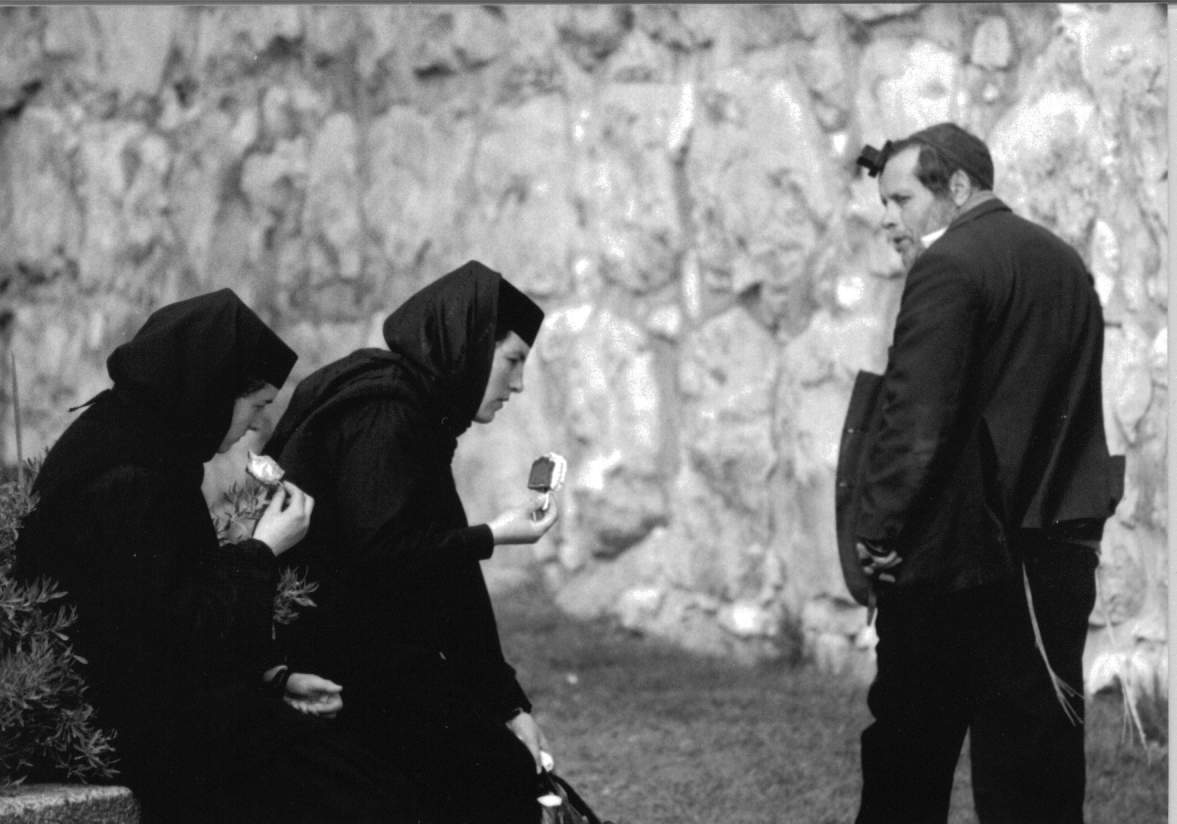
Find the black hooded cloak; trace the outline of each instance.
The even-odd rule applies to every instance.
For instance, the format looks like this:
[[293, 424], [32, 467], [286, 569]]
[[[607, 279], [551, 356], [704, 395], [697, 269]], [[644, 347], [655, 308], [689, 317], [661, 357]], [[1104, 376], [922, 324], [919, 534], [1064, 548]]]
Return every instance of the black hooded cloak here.
[[[408, 768], [417, 770], [432, 793], [445, 786], [474, 798], [479, 791], [458, 777], [463, 765], [447, 761], [442, 749], [478, 760], [490, 783], [496, 756], [509, 763], [495, 782], [527, 794], [527, 813], [535, 812], [534, 767], [528, 754], [503, 725], [515, 712], [532, 708], [502, 652], [494, 614], [479, 562], [493, 553], [493, 537], [488, 525], [469, 526], [450, 471], [457, 438], [474, 420], [489, 378], [494, 350], [501, 276], [473, 260], [417, 292], [387, 318], [383, 328], [388, 350], [361, 349], [316, 371], [300, 383], [267, 446], [294, 482], [316, 498], [315, 514], [308, 537], [283, 560], [310, 569], [310, 578], [319, 582], [317, 605], [283, 632], [291, 660], [338, 678], [350, 695], [345, 715]], [[496, 815], [484, 804], [481, 821], [530, 820]]]
[[111, 353], [107, 368], [115, 385], [97, 396], [51, 448], [33, 485], [38, 501], [17, 542], [15, 576], [24, 581], [46, 575], [59, 583], [78, 612], [70, 641], [87, 662], [83, 670], [99, 726], [114, 729], [120, 781], [132, 787], [143, 807], [144, 821], [213, 821], [243, 815], [259, 821], [292, 818], [283, 805], [292, 793], [315, 793], [301, 805], [310, 810], [334, 810], [329, 787], [295, 777], [291, 757], [337, 761], [338, 774], [347, 776], [351, 760], [375, 782], [381, 772], [329, 741], [308, 746], [312, 723], [262, 691], [262, 672], [280, 661], [272, 642], [272, 608], [278, 565], [269, 547], [254, 539], [221, 548], [201, 489], [204, 462], [214, 455], [229, 428], [236, 399], [261, 381], [281, 386], [297, 357], [232, 291], [225, 289], [166, 306], [153, 313], [136, 335]]

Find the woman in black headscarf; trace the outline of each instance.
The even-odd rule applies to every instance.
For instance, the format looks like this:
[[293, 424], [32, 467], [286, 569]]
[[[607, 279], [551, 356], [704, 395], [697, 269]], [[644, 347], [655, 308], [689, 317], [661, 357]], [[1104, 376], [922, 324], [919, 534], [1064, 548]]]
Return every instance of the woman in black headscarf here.
[[329, 726], [342, 705], [338, 683], [281, 666], [272, 641], [272, 607], [277, 577], [277, 557], [303, 538], [314, 501], [291, 483], [276, 492], [249, 541], [220, 547], [201, 488], [203, 463], [238, 440], [275, 396], [297, 357], [232, 291], [226, 289], [159, 308], [131, 340], [115, 349], [106, 363], [114, 386], [97, 396], [50, 450], [34, 483], [39, 503], [24, 525], [17, 544], [16, 576], [27, 581], [44, 575], [57, 580], [78, 612], [70, 639], [86, 663], [83, 669], [99, 726], [114, 729], [120, 779], [134, 790], [146, 822], [301, 821], [414, 821], [392, 795], [391, 771]]
[[504, 660], [493, 611], [479, 563], [491, 556], [496, 544], [534, 543], [558, 518], [555, 506], [533, 520], [540, 499], [532, 498], [483, 525], [469, 526], [450, 471], [457, 438], [472, 422], [489, 423], [513, 392], [522, 391], [522, 367], [544, 316], [541, 309], [498, 274], [473, 260], [416, 293], [386, 319], [383, 330], [388, 349], [362, 349], [320, 369], [301, 382], [266, 448], [317, 501], [316, 517], [307, 538], [291, 552], [289, 563], [310, 567], [310, 577], [320, 583], [315, 614], [288, 627], [291, 659], [348, 684], [349, 704], [341, 718], [418, 781], [434, 815], [443, 821], [515, 824], [539, 821], [536, 774], [544, 741], [513, 668]]

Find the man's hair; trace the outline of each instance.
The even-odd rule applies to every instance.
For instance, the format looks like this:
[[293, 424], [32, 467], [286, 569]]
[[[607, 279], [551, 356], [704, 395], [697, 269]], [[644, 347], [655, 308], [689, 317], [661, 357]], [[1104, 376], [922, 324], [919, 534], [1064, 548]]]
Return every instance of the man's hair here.
[[993, 163], [987, 146], [979, 138], [953, 123], [945, 122], [923, 129], [895, 142], [888, 141], [881, 150], [866, 146], [856, 162], [867, 168], [872, 177], [879, 175], [890, 159], [903, 150], [915, 147], [919, 148], [915, 173], [918, 180], [938, 197], [947, 196], [950, 177], [959, 169], [966, 174], [974, 188], [981, 190], [992, 190], [994, 174]]
[[[919, 151], [915, 171], [916, 178], [937, 197], [947, 197], [949, 193], [949, 181], [954, 170], [949, 159], [937, 148], [914, 138], [910, 137], [891, 144], [881, 160], [881, 167], [885, 168], [888, 161], [896, 155], [909, 148], [918, 147]], [[982, 188], [979, 181], [971, 174], [965, 171], [974, 186]]]

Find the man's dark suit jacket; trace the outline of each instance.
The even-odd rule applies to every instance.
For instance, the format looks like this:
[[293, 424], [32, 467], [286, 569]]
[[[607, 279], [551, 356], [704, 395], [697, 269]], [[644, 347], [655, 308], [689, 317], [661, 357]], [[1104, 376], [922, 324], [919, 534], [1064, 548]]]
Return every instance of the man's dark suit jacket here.
[[896, 587], [954, 590], [1000, 579], [1018, 568], [1009, 546], [1012, 531], [1050, 529], [1086, 521], [1097, 538], [1122, 495], [1123, 460], [1108, 455], [1103, 419], [1101, 385], [1104, 319], [1092, 279], [1077, 252], [1049, 231], [1015, 215], [995, 197], [965, 212], [920, 256], [908, 274], [881, 390], [882, 414], [865, 462], [855, 535], [894, 547], [904, 557]]

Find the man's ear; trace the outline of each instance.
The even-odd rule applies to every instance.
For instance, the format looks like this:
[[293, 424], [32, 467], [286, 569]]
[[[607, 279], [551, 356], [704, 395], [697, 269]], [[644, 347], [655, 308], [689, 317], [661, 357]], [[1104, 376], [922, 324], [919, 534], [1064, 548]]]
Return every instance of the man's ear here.
[[948, 186], [950, 195], [954, 203], [958, 208], [964, 204], [973, 193], [974, 188], [971, 180], [963, 170], [957, 169], [950, 177]]

